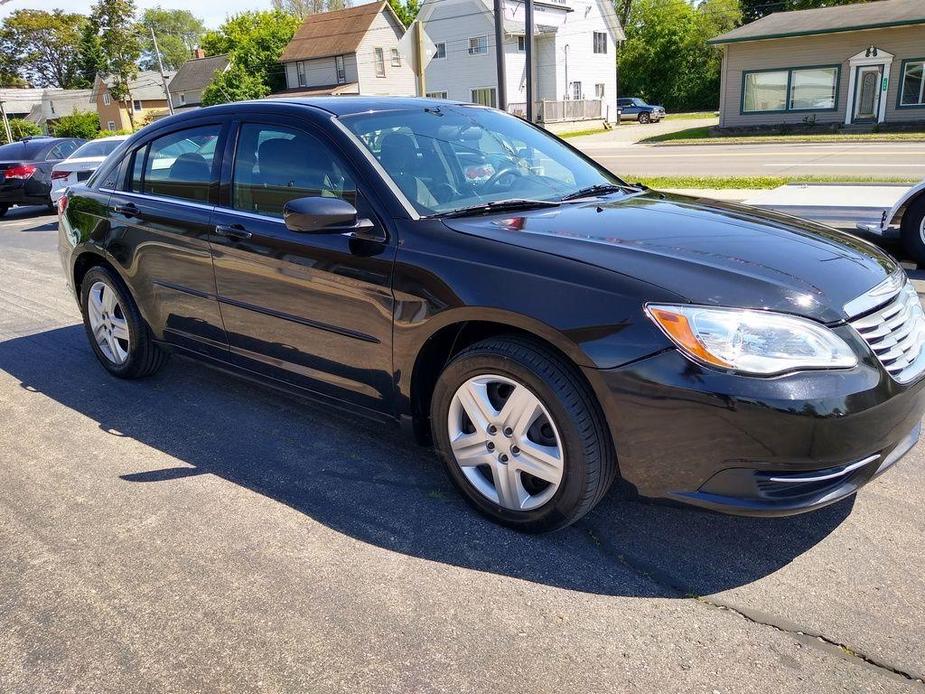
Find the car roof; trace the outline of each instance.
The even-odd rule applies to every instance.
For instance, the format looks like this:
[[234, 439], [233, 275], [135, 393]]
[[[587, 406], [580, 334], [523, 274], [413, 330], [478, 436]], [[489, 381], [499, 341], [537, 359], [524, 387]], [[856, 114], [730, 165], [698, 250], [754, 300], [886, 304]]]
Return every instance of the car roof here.
[[262, 106], [276, 101], [292, 104], [310, 106], [327, 111], [338, 117], [371, 112], [391, 110], [415, 110], [428, 107], [435, 107], [452, 105], [457, 106], [470, 106], [471, 104], [440, 99], [413, 97], [366, 96], [360, 95], [344, 95], [342, 96], [332, 96], [274, 99], [259, 101]]

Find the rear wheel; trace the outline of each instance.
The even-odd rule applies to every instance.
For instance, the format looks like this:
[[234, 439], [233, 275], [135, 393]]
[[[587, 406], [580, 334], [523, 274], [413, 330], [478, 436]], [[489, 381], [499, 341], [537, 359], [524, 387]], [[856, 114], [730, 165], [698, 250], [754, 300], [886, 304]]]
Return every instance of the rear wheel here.
[[135, 303], [125, 286], [115, 273], [104, 267], [94, 267], [86, 274], [81, 285], [81, 302], [85, 328], [91, 347], [102, 365], [115, 376], [128, 379], [141, 378], [151, 375], [163, 366], [167, 358], [167, 353], [155, 343], [149, 327], [141, 316]]
[[433, 394], [431, 416], [436, 445], [454, 484], [474, 507], [498, 522], [526, 532], [541, 532], [559, 529], [578, 520], [598, 503], [616, 476], [616, 463], [609, 437], [592, 393], [572, 366], [543, 346], [520, 337], [487, 339], [461, 352], [441, 374]]
[[6, 204], [0, 204], [0, 217], [4, 216], [8, 211], [10, 209], [10, 205]]
[[639, 123], [644, 124], [648, 124], [650, 121], [650, 115], [647, 113], [640, 113], [639, 118], [638, 116]]
[[913, 260], [917, 262], [920, 266], [925, 265], [925, 194], [922, 194], [908, 206], [904, 214], [901, 229], [901, 239], [905, 250]]

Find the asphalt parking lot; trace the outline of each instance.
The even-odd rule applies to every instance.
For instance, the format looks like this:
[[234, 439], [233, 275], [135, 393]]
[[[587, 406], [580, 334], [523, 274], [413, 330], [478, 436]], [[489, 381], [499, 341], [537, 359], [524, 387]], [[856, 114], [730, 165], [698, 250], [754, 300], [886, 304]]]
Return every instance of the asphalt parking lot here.
[[147, 382], [117, 382], [98, 367], [86, 343], [76, 306], [67, 293], [56, 253], [56, 221], [43, 210], [12, 210], [0, 224], [0, 692], [72, 692], [860, 692], [925, 691], [925, 449], [921, 446], [855, 498], [806, 516], [768, 520], [733, 518], [663, 505], [608, 498], [580, 524], [552, 536], [524, 537], [476, 517], [459, 499], [430, 453], [393, 431], [275, 393], [179, 358]]

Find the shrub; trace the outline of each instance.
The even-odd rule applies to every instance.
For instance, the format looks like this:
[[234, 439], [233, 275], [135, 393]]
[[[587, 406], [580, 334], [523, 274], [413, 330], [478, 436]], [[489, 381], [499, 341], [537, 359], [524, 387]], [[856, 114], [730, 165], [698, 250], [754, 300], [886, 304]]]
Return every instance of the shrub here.
[[94, 138], [100, 130], [99, 116], [96, 113], [87, 111], [82, 113], [78, 111], [70, 115], [64, 116], [57, 120], [50, 128], [52, 134], [56, 137], [68, 137], [79, 138], [88, 140]]
[[[37, 124], [27, 120], [15, 118], [9, 120], [10, 130], [12, 131], [13, 141], [17, 140], [30, 136], [42, 135], [42, 131]], [[7, 144], [6, 129], [0, 125], [0, 144]]]

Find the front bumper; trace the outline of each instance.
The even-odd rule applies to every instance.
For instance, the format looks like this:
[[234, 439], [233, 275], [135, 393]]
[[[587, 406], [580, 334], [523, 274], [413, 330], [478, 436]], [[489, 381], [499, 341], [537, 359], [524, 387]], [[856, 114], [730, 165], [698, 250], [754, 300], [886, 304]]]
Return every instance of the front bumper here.
[[613, 435], [621, 477], [642, 496], [671, 499], [731, 514], [762, 516], [792, 515], [823, 507], [850, 495], [897, 462], [919, 439], [925, 402], [925, 377], [903, 386], [886, 374], [872, 355], [851, 370], [805, 371], [773, 378], [752, 378], [716, 371], [694, 364], [673, 348], [625, 367], [596, 372], [596, 388]]

